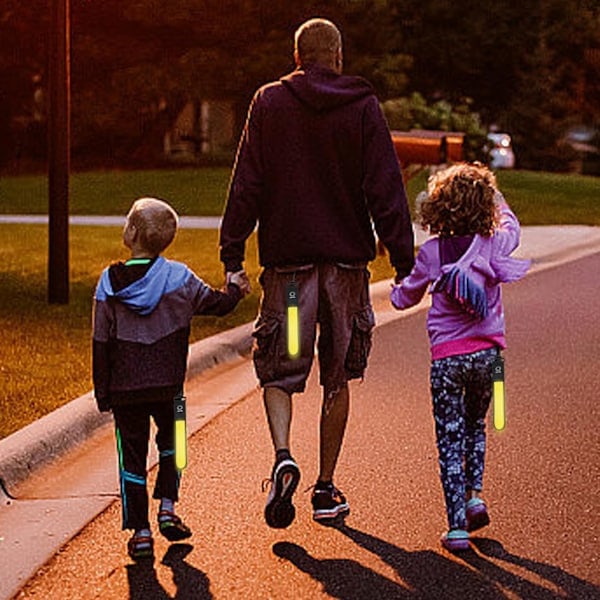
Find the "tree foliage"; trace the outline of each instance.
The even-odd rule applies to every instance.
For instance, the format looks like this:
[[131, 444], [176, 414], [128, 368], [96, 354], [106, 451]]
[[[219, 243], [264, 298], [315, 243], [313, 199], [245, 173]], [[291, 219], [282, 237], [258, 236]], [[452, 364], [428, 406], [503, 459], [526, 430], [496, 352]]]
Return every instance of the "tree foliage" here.
[[[71, 0], [73, 148], [75, 158], [88, 154], [120, 162], [132, 156], [145, 139], [165, 127], [188, 99], [225, 99], [235, 102], [240, 126], [251, 94], [260, 85], [293, 69], [293, 33], [300, 23], [313, 16], [324, 16], [338, 23], [344, 35], [345, 72], [363, 75], [373, 82], [381, 100], [421, 98], [428, 107], [446, 107], [478, 115], [485, 124], [495, 123], [513, 133], [526, 166], [561, 167], [558, 141], [564, 128], [573, 121], [597, 122], [600, 117], [598, 102], [586, 100], [600, 97], [592, 82], [600, 80], [600, 72], [584, 60], [586, 50], [600, 47], [600, 8], [596, 0], [537, 0], [521, 4], [506, 0], [483, 4], [474, 0], [300, 0], [293, 3], [279, 0], [105, 0]], [[42, 111], [47, 65], [48, 0], [4, 0], [0, 11], [0, 164], [19, 154], [31, 155], [44, 144], [43, 124], [33, 116]], [[581, 98], [582, 81], [587, 82], [587, 93]]]

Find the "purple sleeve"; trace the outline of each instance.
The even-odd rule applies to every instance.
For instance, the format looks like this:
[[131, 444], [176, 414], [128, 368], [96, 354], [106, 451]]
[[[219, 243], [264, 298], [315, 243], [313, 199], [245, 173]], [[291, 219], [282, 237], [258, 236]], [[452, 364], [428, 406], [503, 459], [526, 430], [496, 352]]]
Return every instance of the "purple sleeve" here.
[[497, 227], [494, 233], [494, 245], [497, 253], [502, 256], [508, 256], [518, 247], [520, 240], [520, 225], [516, 216], [512, 211], [501, 193], [497, 192], [495, 200], [498, 208], [500, 219]]
[[390, 299], [394, 307], [401, 310], [416, 305], [423, 297], [431, 280], [429, 272], [429, 267], [425, 252], [420, 251], [417, 256], [415, 264], [410, 274], [400, 284], [393, 287], [390, 295]]
[[364, 158], [364, 191], [368, 207], [378, 236], [390, 254], [390, 261], [396, 270], [399, 277], [405, 277], [414, 265], [414, 237], [408, 203], [399, 163], [394, 148], [389, 130], [377, 99], [374, 97], [366, 106], [363, 124], [365, 149]]
[[263, 190], [263, 173], [261, 153], [260, 118], [260, 97], [258, 92], [251, 103], [246, 121], [239, 144], [228, 193], [228, 197], [220, 231], [220, 258], [224, 265], [226, 271], [234, 272], [241, 269], [245, 254], [245, 244], [247, 239], [254, 230], [258, 217], [258, 209], [259, 199]]

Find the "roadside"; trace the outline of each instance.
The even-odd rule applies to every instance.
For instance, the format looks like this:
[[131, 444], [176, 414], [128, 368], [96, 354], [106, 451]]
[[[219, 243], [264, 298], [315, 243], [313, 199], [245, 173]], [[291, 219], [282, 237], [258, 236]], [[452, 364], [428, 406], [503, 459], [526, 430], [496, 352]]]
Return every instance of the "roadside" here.
[[[0, 598], [11, 598], [30, 577], [67, 541], [118, 498], [118, 487], [113, 436], [110, 416], [97, 413], [91, 394], [86, 394], [44, 418], [0, 441], [0, 474], [7, 482], [10, 492], [22, 500], [12, 501], [3, 497], [0, 507], [0, 559], [3, 585]], [[257, 386], [249, 356], [252, 323], [193, 344], [190, 353], [190, 367], [187, 387], [188, 405], [188, 434], [192, 435], [225, 410], [251, 393]], [[522, 243], [517, 255], [534, 259], [534, 270], [541, 270], [600, 251], [600, 228], [584, 226], [524, 227], [522, 234]], [[427, 307], [427, 300], [411, 311], [400, 313], [390, 308], [388, 300], [389, 280], [372, 285], [372, 298], [379, 326]], [[417, 232], [417, 244], [423, 241], [423, 232]], [[156, 464], [156, 456], [152, 456], [152, 465]]]

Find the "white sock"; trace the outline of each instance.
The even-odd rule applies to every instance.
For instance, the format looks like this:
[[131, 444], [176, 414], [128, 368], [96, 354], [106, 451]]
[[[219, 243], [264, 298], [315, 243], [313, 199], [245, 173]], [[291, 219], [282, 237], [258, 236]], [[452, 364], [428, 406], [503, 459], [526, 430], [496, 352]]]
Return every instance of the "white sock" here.
[[161, 500], [160, 509], [161, 511], [166, 510], [164, 511], [174, 512], [174, 501], [170, 499], [166, 498], [162, 498]]
[[136, 537], [151, 537], [152, 535], [150, 530], [146, 528], [145, 529], [137, 530], [134, 535]]

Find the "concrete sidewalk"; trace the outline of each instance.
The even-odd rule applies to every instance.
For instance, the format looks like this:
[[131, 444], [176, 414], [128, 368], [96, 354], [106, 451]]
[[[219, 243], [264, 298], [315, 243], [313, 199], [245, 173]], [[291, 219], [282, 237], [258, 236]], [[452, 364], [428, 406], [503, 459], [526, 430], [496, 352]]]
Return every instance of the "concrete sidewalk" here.
[[[11, 500], [0, 493], [0, 547], [1, 581], [0, 599], [12, 598], [22, 585], [70, 539], [90, 521], [118, 498], [116, 455], [111, 416], [98, 414], [90, 392], [0, 442], [0, 474], [6, 481], [10, 492], [20, 499]], [[249, 355], [252, 323], [201, 341], [191, 346], [186, 392], [188, 397], [188, 435], [195, 433], [221, 412], [253, 391], [257, 385]], [[522, 243], [516, 255], [534, 259], [534, 271], [544, 269], [600, 251], [600, 228], [581, 226], [523, 228]], [[427, 299], [410, 311], [399, 313], [390, 307], [388, 300], [390, 281], [382, 281], [373, 285], [371, 290], [378, 326], [427, 307]], [[425, 237], [417, 231], [417, 242], [421, 243]], [[151, 455], [151, 465], [156, 465], [156, 454]]]

